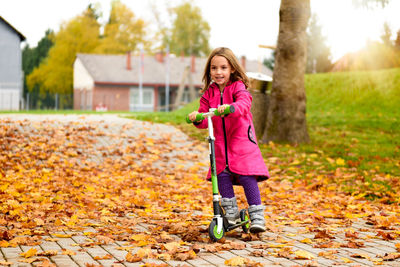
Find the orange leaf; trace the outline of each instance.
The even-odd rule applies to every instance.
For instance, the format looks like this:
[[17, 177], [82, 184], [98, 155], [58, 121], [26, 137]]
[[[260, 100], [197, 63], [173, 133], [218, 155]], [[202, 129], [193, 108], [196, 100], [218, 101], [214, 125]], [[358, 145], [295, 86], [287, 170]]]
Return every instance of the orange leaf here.
[[130, 263], [138, 262], [142, 260], [143, 259], [139, 257], [135, 254], [136, 255], [132, 255], [131, 251], [130, 253], [129, 251], [125, 258], [127, 262], [132, 262]]
[[71, 250], [66, 249], [62, 249], [62, 254], [65, 255], [71, 255], [69, 256], [73, 255], [76, 255], [76, 252]]
[[35, 248], [31, 248], [27, 251], [19, 254], [22, 256], [26, 258], [29, 258], [36, 255], [37, 251]]
[[150, 258], [152, 257], [152, 253], [151, 248], [142, 248], [140, 249], [136, 252], [136, 255], [141, 258]]
[[9, 247], [9, 242], [5, 240], [1, 240], [0, 243], [0, 247], [7, 248], [5, 247]]

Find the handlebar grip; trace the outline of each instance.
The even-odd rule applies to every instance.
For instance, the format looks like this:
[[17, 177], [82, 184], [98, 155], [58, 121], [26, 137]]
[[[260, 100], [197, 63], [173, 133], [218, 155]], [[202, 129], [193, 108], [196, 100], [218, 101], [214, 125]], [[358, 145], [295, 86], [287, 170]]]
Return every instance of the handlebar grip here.
[[233, 105], [230, 105], [226, 107], [225, 110], [221, 113], [218, 112], [218, 110], [217, 108], [214, 112], [214, 114], [218, 116], [223, 115], [227, 115], [231, 113], [234, 113], [235, 109]]
[[[196, 118], [194, 122], [198, 122], [199, 121], [204, 120], [204, 117], [202, 113], [198, 113], [196, 116]], [[186, 118], [186, 122], [188, 123], [192, 123], [193, 122], [189, 119], [188, 115]]]
[[[228, 105], [222, 113], [220, 113], [218, 111], [218, 109], [215, 109], [214, 111], [214, 115], [219, 116], [223, 115], [227, 115], [235, 112], [235, 109], [233, 105]], [[203, 113], [198, 113], [194, 122], [197, 122], [205, 119]], [[192, 122], [187, 115], [186, 120], [187, 123], [192, 123]], [[205, 112], [204, 114], [206, 114]]]

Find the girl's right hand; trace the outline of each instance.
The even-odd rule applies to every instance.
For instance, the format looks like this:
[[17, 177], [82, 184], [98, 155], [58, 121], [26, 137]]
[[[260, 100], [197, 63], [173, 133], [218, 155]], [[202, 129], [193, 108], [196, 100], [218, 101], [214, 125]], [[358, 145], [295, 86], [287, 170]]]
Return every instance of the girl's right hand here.
[[189, 119], [193, 122], [196, 120], [196, 117], [199, 112], [198, 111], [194, 111], [188, 115]]

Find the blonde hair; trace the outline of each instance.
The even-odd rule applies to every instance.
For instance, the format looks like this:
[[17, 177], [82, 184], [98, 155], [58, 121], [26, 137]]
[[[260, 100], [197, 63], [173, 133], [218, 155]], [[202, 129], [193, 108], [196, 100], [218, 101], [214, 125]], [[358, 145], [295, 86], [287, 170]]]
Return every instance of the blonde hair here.
[[237, 81], [242, 81], [247, 89], [250, 82], [243, 68], [239, 63], [237, 59], [233, 53], [229, 48], [224, 47], [220, 47], [213, 50], [209, 56], [207, 60], [202, 80], [205, 86], [200, 90], [200, 93], [204, 93], [208, 88], [212, 82], [210, 73], [210, 69], [211, 61], [214, 56], [222, 56], [226, 58], [231, 67], [233, 72], [230, 76], [230, 81], [234, 82]]

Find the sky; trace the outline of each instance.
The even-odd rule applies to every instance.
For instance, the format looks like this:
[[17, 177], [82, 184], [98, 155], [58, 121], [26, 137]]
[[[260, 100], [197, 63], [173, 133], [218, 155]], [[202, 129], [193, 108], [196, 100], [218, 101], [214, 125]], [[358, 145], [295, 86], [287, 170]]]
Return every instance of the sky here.
[[[270, 57], [272, 49], [259, 48], [259, 45], [276, 45], [279, 28], [279, 14], [280, 0], [192, 0], [191, 2], [201, 9], [203, 18], [208, 22], [211, 28], [210, 44], [212, 48], [223, 46], [231, 48], [238, 57], [245, 56], [250, 59], [261, 59]], [[337, 60], [346, 53], [356, 51], [364, 46], [367, 40], [380, 40], [385, 21], [392, 30], [392, 39], [396, 39], [396, 34], [400, 29], [400, 17], [398, 13], [400, 6], [400, 0], [391, 0], [388, 6], [383, 9], [379, 6], [373, 9], [358, 8], [354, 7], [351, 0], [311, 0], [311, 12], [316, 14], [327, 44], [331, 48], [332, 60]], [[0, 0], [0, 15], [27, 38], [26, 42], [32, 47], [36, 46], [38, 41], [43, 37], [47, 29], [51, 29], [57, 32], [61, 24], [82, 13], [89, 3], [99, 3], [103, 15], [101, 19], [103, 23], [108, 19], [111, 0]], [[157, 10], [163, 15], [162, 19], [167, 23], [168, 17], [165, 11], [168, 6], [175, 6], [183, 2], [181, 0], [120, 0], [133, 11], [136, 16], [145, 20], [154, 30], [155, 22], [152, 7], [156, 6]]]

